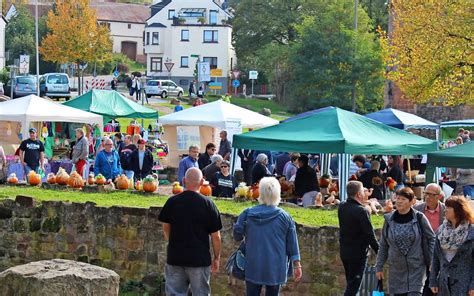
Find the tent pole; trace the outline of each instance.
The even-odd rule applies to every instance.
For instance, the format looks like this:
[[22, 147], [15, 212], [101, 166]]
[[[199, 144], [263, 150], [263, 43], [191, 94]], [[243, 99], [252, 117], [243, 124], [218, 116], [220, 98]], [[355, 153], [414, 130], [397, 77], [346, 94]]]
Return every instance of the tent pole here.
[[235, 171], [235, 163], [236, 159], [237, 149], [233, 147], [232, 149], [231, 158], [231, 165], [230, 169], [231, 171], [231, 175], [234, 175]]

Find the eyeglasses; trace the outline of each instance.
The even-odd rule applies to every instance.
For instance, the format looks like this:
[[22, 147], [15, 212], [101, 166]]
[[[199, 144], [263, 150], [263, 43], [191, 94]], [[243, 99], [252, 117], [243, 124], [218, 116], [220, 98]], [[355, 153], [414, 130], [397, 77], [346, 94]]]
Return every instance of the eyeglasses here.
[[425, 192], [422, 193], [426, 196], [430, 196], [434, 197], [440, 194], [440, 193]]

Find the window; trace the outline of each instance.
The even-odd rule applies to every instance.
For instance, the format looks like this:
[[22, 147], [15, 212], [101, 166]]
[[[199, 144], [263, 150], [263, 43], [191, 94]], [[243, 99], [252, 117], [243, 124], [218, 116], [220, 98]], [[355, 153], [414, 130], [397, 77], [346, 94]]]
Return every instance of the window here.
[[162, 72], [162, 58], [156, 57], [150, 59], [151, 68], [151, 72]]
[[149, 45], [150, 43], [150, 32], [146, 32], [146, 45]]
[[213, 25], [217, 24], [217, 17], [218, 11], [216, 10], [210, 10], [209, 19], [209, 24]]
[[152, 45], [158, 45], [159, 43], [159, 33], [157, 32], [152, 32]]
[[187, 56], [181, 56], [181, 67], [184, 68], [188, 68], [189, 66], [189, 57]]
[[197, 18], [206, 16], [205, 15], [205, 13], [206, 9], [202, 8], [186, 8], [180, 10], [179, 15], [181, 17], [186, 17], [184, 18], [191, 17], [195, 17]]
[[176, 15], [175, 11], [174, 9], [170, 9], [169, 11], [168, 9], [168, 18], [169, 20], [173, 19]]
[[206, 43], [217, 43], [218, 41], [218, 31], [216, 30], [204, 30], [204, 35], [203, 42]]
[[218, 68], [217, 65], [217, 57], [204, 57], [203, 60], [203, 62], [209, 62], [210, 66], [210, 69], [214, 69]]
[[128, 29], [131, 29], [131, 24], [128, 24]]
[[188, 86], [190, 82], [188, 81], [190, 80], [183, 79], [181, 80], [179, 80], [179, 84], [181, 85]]
[[189, 41], [189, 30], [181, 30], [181, 41]]

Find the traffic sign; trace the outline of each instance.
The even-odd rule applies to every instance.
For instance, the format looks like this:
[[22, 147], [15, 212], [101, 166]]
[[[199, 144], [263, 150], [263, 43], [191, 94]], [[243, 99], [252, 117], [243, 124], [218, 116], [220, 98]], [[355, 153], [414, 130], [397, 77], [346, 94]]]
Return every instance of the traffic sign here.
[[232, 74], [234, 78], [234, 79], [238, 79], [240, 75], [240, 71], [238, 70], [234, 70], [233, 69]]
[[222, 88], [222, 82], [211, 82], [209, 84], [208, 83], [209, 89], [214, 90], [221, 90]]
[[232, 86], [235, 88], [238, 88], [240, 85], [240, 81], [236, 79], [235, 78], [232, 82]]
[[174, 63], [172, 62], [165, 62], [164, 64], [166, 68], [168, 71], [169, 72], [171, 71], [174, 65]]
[[116, 68], [113, 73], [113, 75], [116, 79], [119, 75], [119, 72]]
[[256, 79], [254, 80], [258, 79], [258, 71], [252, 70], [253, 71], [249, 71], [249, 79]]
[[199, 55], [197, 54], [191, 54], [190, 57], [195, 58], [199, 58]]
[[29, 60], [29, 55], [20, 55], [19, 66], [19, 73], [22, 74], [28, 74], [29, 72], [29, 64], [30, 58]]
[[211, 80], [210, 71], [210, 63], [208, 62], [200, 62], [202, 63], [198, 63], [198, 77], [199, 81], [209, 81]]
[[210, 71], [210, 75], [213, 77], [221, 77], [223, 72], [222, 69], [211, 69]]

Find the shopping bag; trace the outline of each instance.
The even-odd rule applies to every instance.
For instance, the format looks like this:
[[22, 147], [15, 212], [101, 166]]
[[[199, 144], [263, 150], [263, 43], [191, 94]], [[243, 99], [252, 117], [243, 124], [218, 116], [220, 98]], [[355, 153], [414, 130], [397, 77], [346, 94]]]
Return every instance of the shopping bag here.
[[376, 288], [377, 289], [372, 292], [372, 296], [384, 296], [383, 287], [383, 282], [382, 280], [378, 280]]

